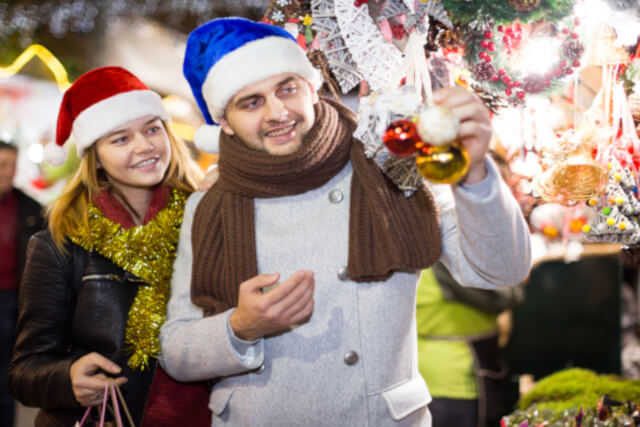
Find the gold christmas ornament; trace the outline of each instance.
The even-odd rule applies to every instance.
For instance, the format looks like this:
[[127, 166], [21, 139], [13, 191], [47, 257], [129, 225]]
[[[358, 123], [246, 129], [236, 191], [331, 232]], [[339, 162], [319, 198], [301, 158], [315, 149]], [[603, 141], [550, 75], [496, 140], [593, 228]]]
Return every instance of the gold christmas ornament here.
[[600, 193], [606, 178], [606, 173], [600, 165], [591, 159], [583, 155], [576, 155], [570, 157], [567, 161], [557, 166], [552, 178], [551, 183], [557, 194], [562, 200], [571, 201], [584, 201], [596, 196]]
[[421, 149], [416, 159], [416, 163], [418, 170], [422, 176], [432, 182], [439, 184], [452, 184], [458, 181], [464, 177], [468, 171], [470, 162], [470, 158], [468, 152], [460, 145], [456, 142], [438, 146], [426, 146]]

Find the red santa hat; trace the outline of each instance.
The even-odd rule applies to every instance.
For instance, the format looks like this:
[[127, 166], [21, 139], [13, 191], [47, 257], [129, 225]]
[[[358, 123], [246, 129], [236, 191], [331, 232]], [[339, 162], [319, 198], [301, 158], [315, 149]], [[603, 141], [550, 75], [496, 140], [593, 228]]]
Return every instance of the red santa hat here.
[[171, 116], [164, 107], [160, 96], [149, 88], [130, 72], [120, 67], [109, 66], [95, 69], [80, 76], [64, 94], [58, 115], [56, 137], [55, 143], [50, 143], [45, 148], [45, 159], [54, 166], [63, 164], [66, 158], [65, 142], [73, 135], [78, 155], [82, 156], [86, 150], [100, 138], [116, 128], [138, 118], [150, 115], [169, 121]]

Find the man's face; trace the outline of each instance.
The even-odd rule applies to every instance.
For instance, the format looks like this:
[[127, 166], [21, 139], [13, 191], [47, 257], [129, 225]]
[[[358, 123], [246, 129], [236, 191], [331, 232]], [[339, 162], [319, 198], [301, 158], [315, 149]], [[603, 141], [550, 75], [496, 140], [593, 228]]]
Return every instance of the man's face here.
[[243, 141], [248, 147], [274, 155], [287, 155], [295, 152], [301, 147], [304, 137], [313, 126], [315, 119], [314, 105], [318, 100], [317, 93], [308, 82], [297, 75], [292, 73], [282, 73], [249, 85], [238, 91], [227, 105], [225, 112], [225, 116], [221, 121], [222, 130], [229, 135], [235, 135]]
[[0, 149], [0, 197], [2, 197], [11, 190], [16, 170], [16, 166], [17, 152], [11, 149]]

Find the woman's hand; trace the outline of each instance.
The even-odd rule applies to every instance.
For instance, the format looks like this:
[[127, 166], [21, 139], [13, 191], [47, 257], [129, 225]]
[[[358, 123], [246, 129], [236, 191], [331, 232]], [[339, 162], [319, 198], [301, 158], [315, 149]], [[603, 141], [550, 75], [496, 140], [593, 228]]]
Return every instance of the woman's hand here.
[[[95, 406], [102, 403], [104, 391], [108, 378], [102, 371], [115, 375], [121, 372], [121, 368], [114, 363], [98, 353], [93, 352], [78, 359], [71, 365], [70, 374], [72, 386], [75, 398], [83, 407]], [[118, 377], [113, 380], [119, 386], [125, 384], [128, 378], [122, 377]]]

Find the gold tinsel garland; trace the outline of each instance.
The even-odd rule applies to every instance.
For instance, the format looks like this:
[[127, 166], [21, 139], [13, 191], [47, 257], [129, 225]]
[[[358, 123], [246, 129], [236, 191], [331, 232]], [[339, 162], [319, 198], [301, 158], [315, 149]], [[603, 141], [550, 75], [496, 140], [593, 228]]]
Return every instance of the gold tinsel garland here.
[[183, 220], [184, 206], [187, 194], [174, 188], [166, 207], [162, 210], [147, 224], [125, 229], [120, 225], [111, 221], [92, 203], [89, 207], [89, 227], [80, 227], [75, 234], [69, 236], [70, 240], [87, 250], [96, 252], [112, 261], [117, 266], [137, 276], [148, 284], [140, 286], [128, 315], [125, 339], [132, 353], [127, 363], [133, 369], [144, 369], [148, 367], [150, 358], [157, 357], [160, 352], [159, 333], [166, 316], [166, 306], [170, 293], [170, 282], [179, 234], [180, 226]]

